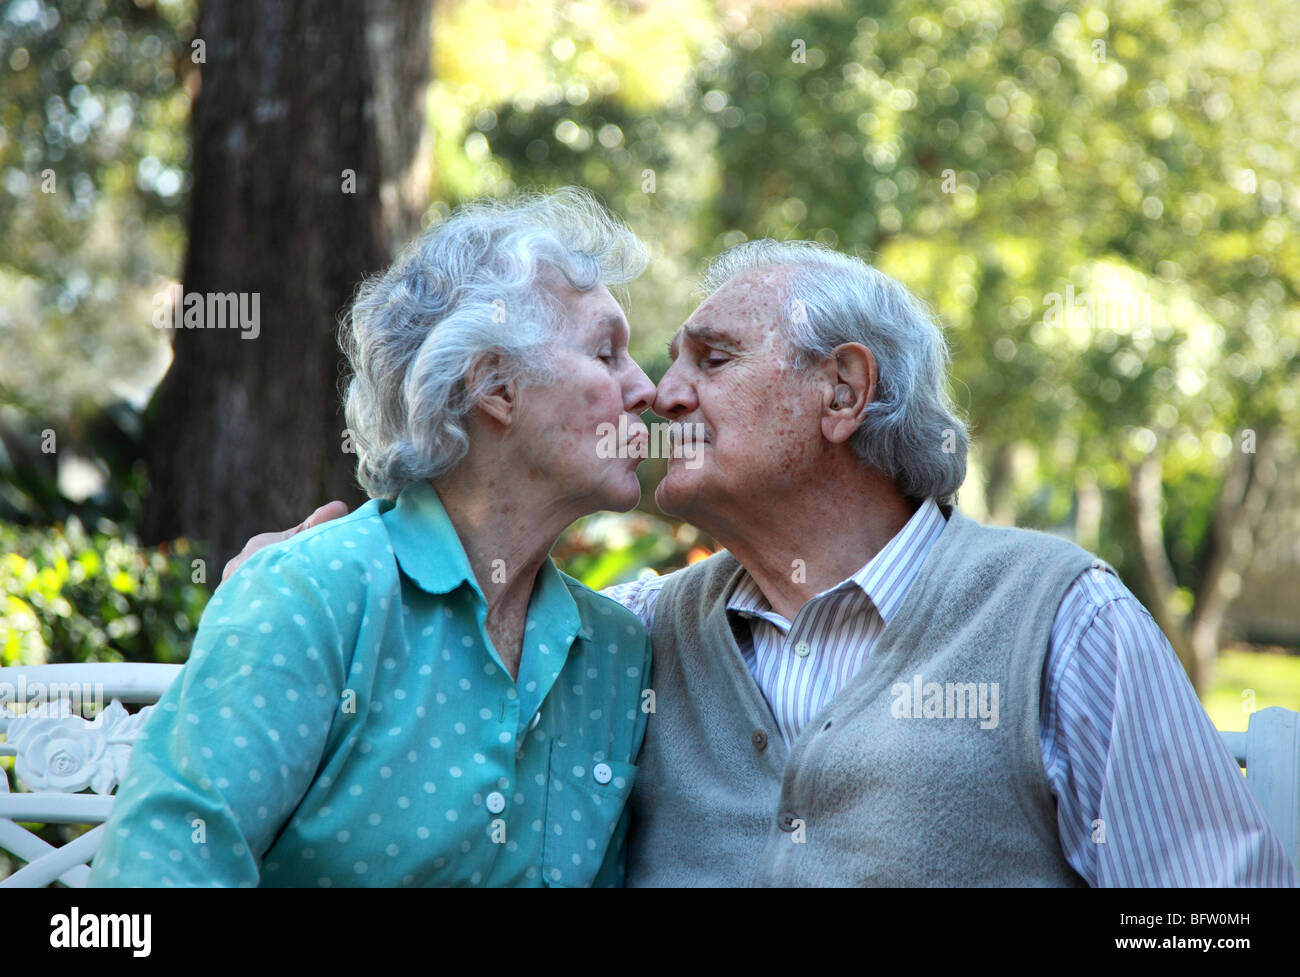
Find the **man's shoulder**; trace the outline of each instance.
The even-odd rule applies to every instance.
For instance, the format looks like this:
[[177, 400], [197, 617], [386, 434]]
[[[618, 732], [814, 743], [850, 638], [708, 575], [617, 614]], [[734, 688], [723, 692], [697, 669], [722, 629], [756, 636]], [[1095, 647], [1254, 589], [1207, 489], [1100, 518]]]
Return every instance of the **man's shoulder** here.
[[656, 623], [664, 621], [664, 614], [670, 614], [674, 621], [683, 614], [696, 618], [701, 625], [726, 596], [738, 575], [744, 572], [741, 564], [727, 550], [721, 550], [704, 559], [662, 576], [656, 597], [653, 617]]
[[989, 525], [981, 523], [953, 508], [943, 535], [948, 537], [946, 551], [951, 555], [961, 554], [968, 557], [983, 557], [1000, 560], [1009, 556], [1021, 559], [1035, 555], [1040, 559], [1057, 559], [1073, 561], [1085, 569], [1093, 565], [1099, 572], [1111, 569], [1096, 556], [1068, 538], [1040, 530], [1010, 526]]
[[693, 587], [706, 586], [710, 582], [720, 578], [724, 579], [735, 573], [741, 565], [727, 550], [723, 549], [689, 565], [661, 576], [660, 591], [683, 586]]
[[594, 632], [609, 636], [611, 640], [615, 637], [625, 639], [629, 636], [644, 637], [645, 630], [640, 618], [621, 602], [591, 588], [562, 571], [558, 571], [578, 609], [582, 621]]

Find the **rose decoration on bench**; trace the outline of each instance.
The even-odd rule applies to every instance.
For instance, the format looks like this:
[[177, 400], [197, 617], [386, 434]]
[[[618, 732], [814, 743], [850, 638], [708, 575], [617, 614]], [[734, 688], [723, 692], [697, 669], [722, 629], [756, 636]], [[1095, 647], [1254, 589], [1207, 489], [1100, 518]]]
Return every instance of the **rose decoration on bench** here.
[[7, 752], [15, 755], [15, 774], [19, 783], [31, 792], [78, 792], [88, 788], [98, 794], [110, 794], [125, 774], [131, 748], [151, 707], [131, 715], [116, 698], [91, 721], [77, 715], [66, 700], [46, 703], [17, 715], [9, 713], [0, 716], [0, 731], [7, 731]]

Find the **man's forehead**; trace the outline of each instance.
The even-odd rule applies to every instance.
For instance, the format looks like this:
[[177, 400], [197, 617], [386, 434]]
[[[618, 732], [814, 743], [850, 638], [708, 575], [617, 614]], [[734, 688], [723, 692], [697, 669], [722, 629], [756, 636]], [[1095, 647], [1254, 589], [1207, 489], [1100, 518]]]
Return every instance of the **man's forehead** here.
[[728, 343], [734, 345], [749, 345], [779, 329], [785, 323], [781, 300], [785, 292], [789, 269], [772, 266], [744, 272], [728, 280], [702, 303], [678, 331], [669, 347], [674, 352], [684, 337], [705, 343]]

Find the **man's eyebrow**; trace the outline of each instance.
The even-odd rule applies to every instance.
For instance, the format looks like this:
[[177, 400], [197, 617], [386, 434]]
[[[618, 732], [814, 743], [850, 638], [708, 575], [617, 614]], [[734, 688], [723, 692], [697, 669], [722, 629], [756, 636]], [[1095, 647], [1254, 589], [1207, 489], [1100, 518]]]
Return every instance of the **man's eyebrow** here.
[[729, 333], [707, 325], [696, 325], [683, 328], [685, 335], [693, 341], [700, 344], [718, 346], [733, 350], [739, 349], [740, 345]]
[[742, 346], [729, 334], [712, 326], [704, 325], [697, 325], [682, 328], [668, 343], [668, 354], [671, 362], [676, 360], [681, 336], [684, 335], [693, 342], [701, 345], [716, 346], [732, 351], [738, 351]]

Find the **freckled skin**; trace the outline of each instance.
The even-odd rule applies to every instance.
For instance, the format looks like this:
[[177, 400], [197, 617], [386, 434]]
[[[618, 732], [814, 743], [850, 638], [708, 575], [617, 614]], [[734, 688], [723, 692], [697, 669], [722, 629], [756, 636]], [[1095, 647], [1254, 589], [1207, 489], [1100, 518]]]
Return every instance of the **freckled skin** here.
[[[784, 270], [764, 269], [741, 276], [721, 288], [695, 311], [678, 334], [678, 356], [660, 384], [655, 411], [675, 421], [704, 424], [709, 442], [702, 446], [701, 465], [692, 470], [679, 460], [670, 461], [668, 473], [657, 489], [656, 500], [665, 511], [701, 524], [741, 523], [757, 501], [799, 491], [819, 456], [821, 392], [814, 379], [796, 372], [789, 364], [782, 330], [786, 312], [781, 303]], [[731, 348], [699, 342], [689, 337], [694, 328], [724, 331]]]
[[[618, 426], [620, 417], [626, 413], [628, 425], [640, 425], [639, 414], [653, 398], [654, 386], [627, 353], [627, 329], [620, 308], [605, 286], [582, 292], [562, 286], [554, 290], [569, 312], [570, 324], [557, 341], [555, 369], [558, 379], [554, 384], [523, 387], [519, 393], [520, 416], [510, 435], [516, 458], [530, 479], [555, 486], [555, 497], [584, 512], [604, 509], [625, 510], [635, 505], [640, 496], [636, 458], [600, 458], [597, 451], [602, 423]], [[617, 319], [621, 327], [611, 328], [610, 319]]]
[[[859, 344], [841, 344], [836, 353], [802, 372], [793, 368], [784, 337], [790, 311], [786, 306], [791, 269], [769, 266], [738, 275], [722, 286], [696, 310], [674, 338], [675, 360], [659, 385], [655, 412], [678, 423], [704, 425], [706, 441], [692, 467], [673, 457], [655, 496], [663, 511], [685, 518], [711, 535], [738, 559], [776, 610], [791, 620], [811, 597], [857, 571], [905, 525], [920, 503], [902, 495], [889, 477], [860, 463], [849, 444], [873, 398], [875, 362], [870, 350]], [[834, 405], [836, 384], [852, 380], [853, 398], [845, 405]]]
[[[619, 306], [603, 286], [583, 292], [550, 284], [565, 310], [567, 323], [554, 343], [554, 382], [514, 385], [491, 393], [471, 420], [470, 449], [458, 467], [435, 483], [488, 602], [485, 628], [508, 673], [517, 676], [526, 616], [538, 570], [562, 530], [579, 517], [600, 509], [629, 510], [640, 497], [636, 457], [599, 457], [600, 424], [636, 423], [652, 401], [655, 387], [627, 353], [628, 326]], [[493, 569], [504, 566], [504, 579]]]

